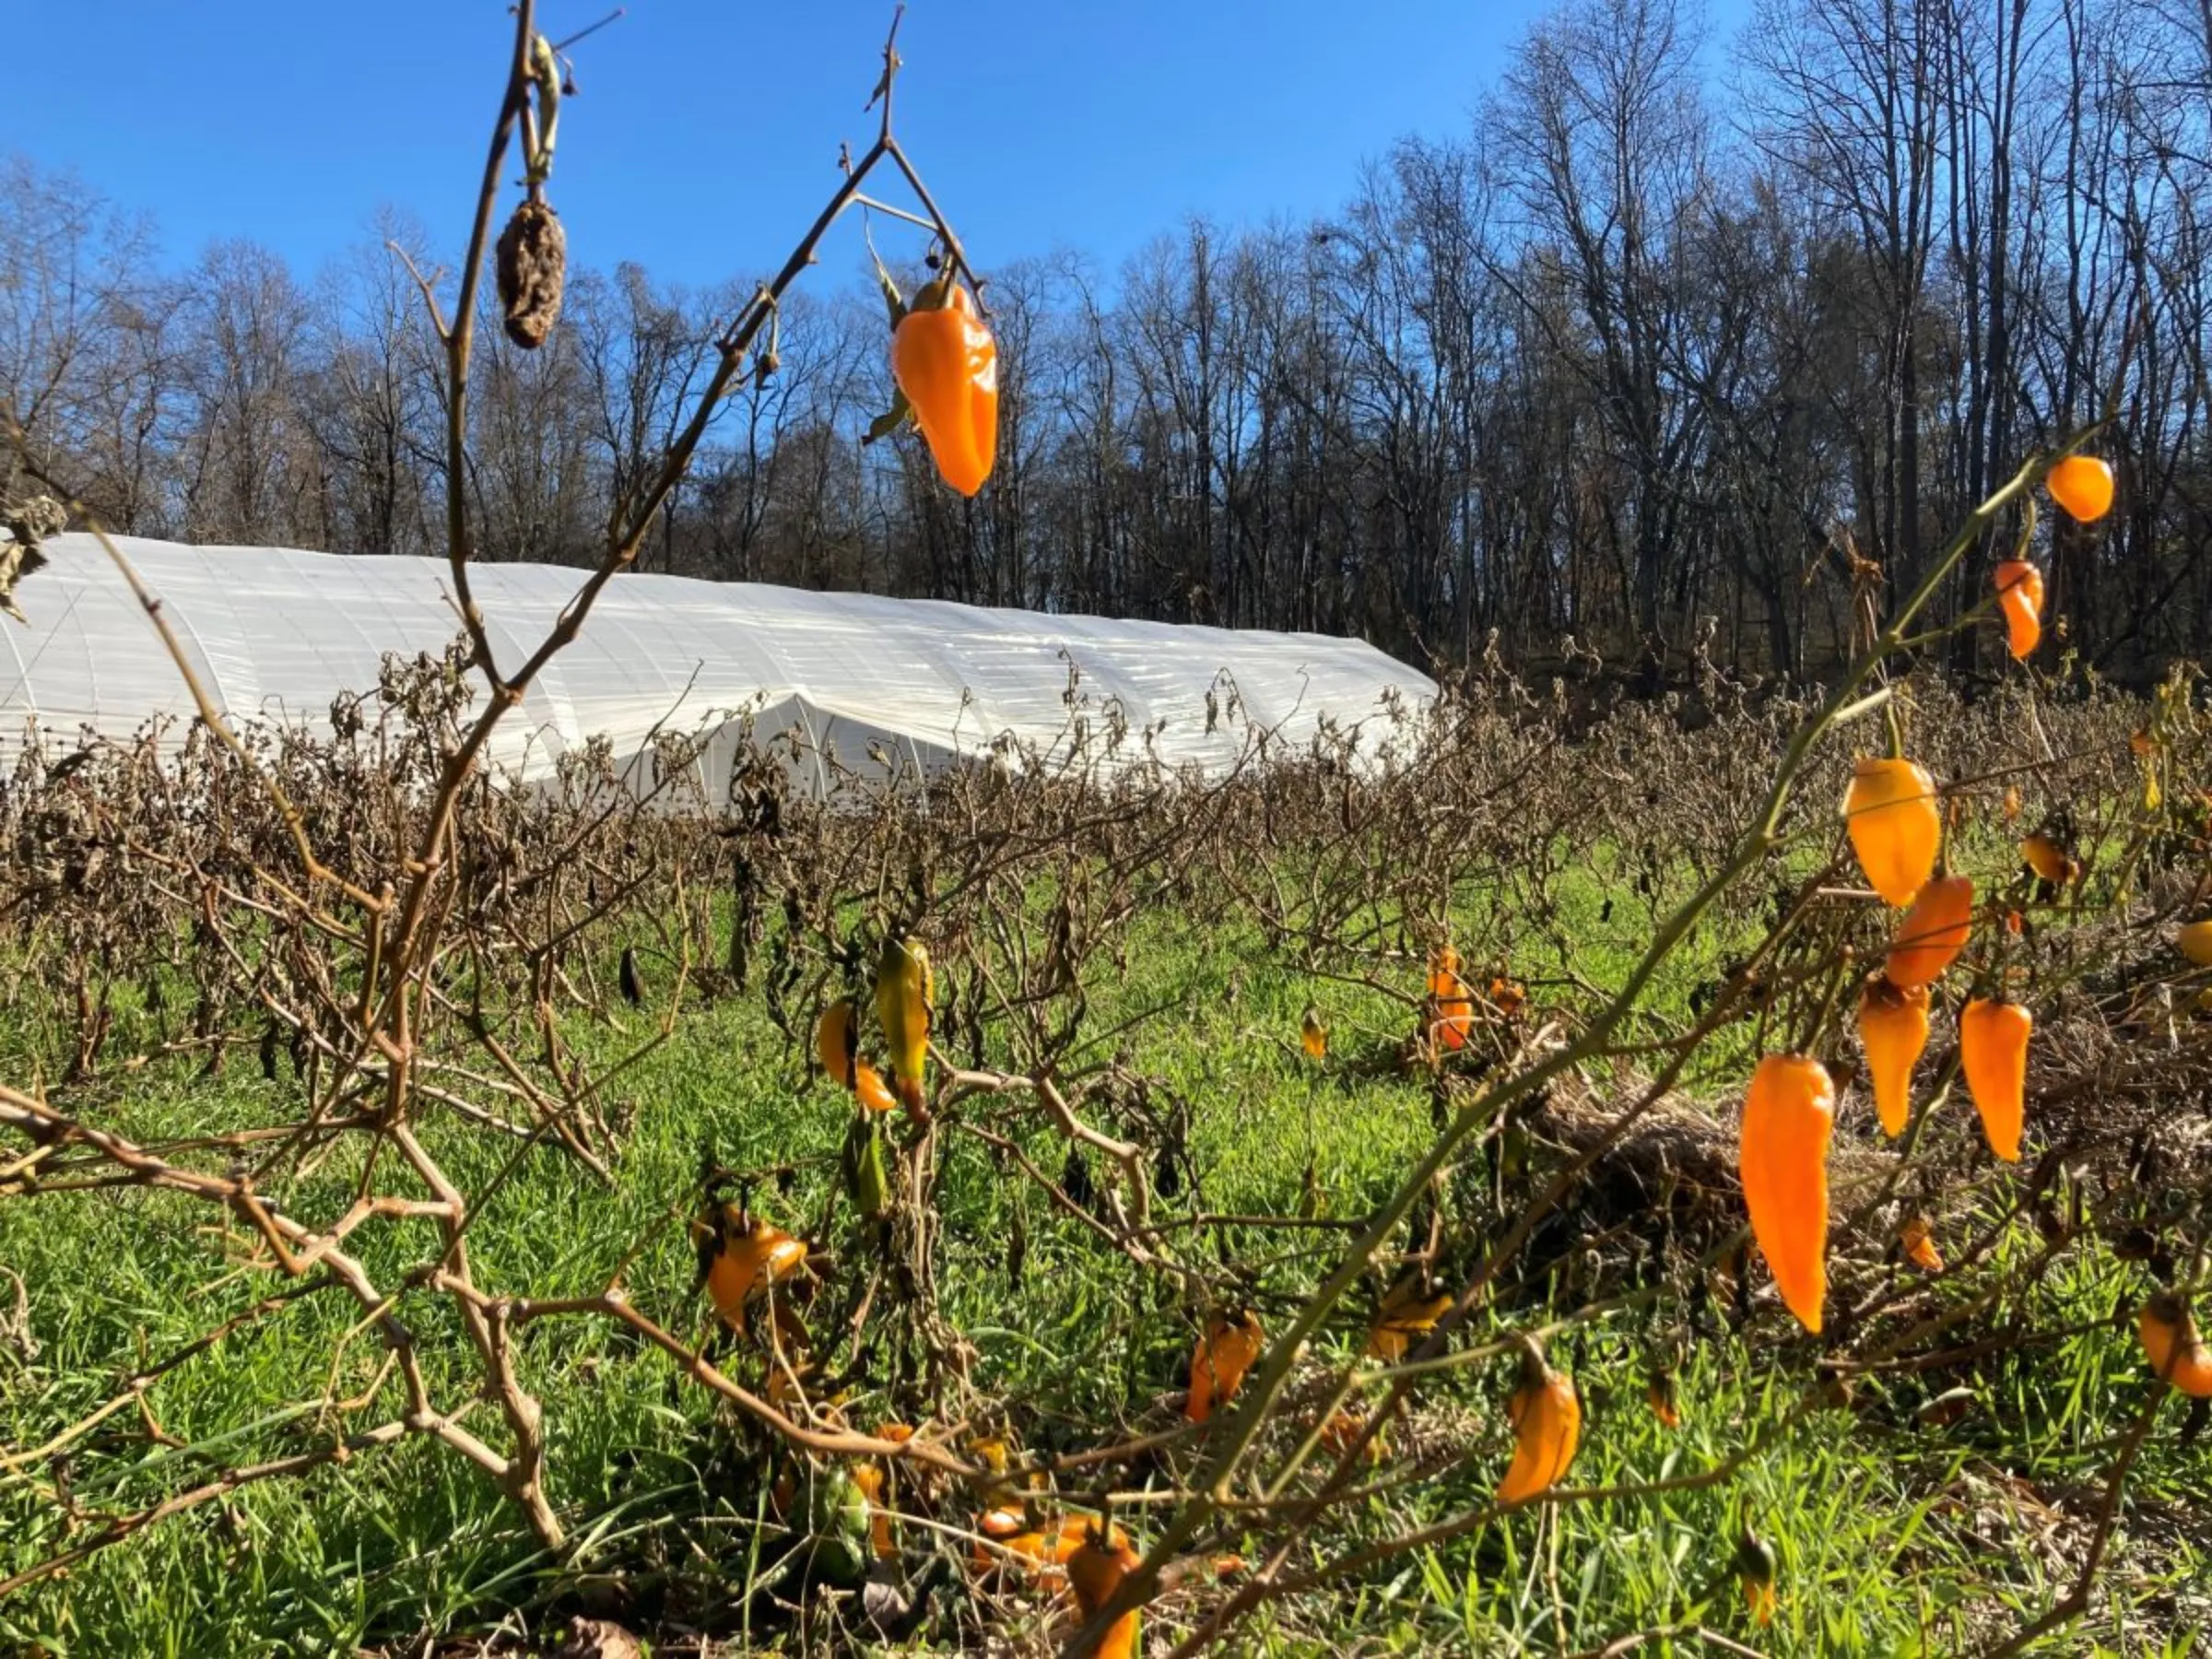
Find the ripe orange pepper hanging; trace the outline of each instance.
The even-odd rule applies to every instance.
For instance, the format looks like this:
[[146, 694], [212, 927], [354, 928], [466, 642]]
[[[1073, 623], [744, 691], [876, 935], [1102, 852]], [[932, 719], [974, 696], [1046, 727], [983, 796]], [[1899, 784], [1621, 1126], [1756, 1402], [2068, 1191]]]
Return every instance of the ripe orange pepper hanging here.
[[2041, 635], [2041, 615], [2045, 594], [2043, 578], [2035, 566], [2022, 559], [2007, 559], [1996, 565], [1993, 577], [2007, 628], [2009, 653], [2017, 660], [2024, 659], [2035, 650]]
[[1514, 1456], [1496, 1493], [1501, 1504], [1522, 1501], [1551, 1488], [1564, 1476], [1578, 1449], [1581, 1422], [1580, 1400], [1571, 1379], [1549, 1367], [1534, 1341], [1523, 1337], [1521, 1379], [1508, 1403], [1508, 1415], [1516, 1435]]
[[1888, 904], [1900, 909], [1911, 904], [1934, 870], [1941, 842], [1942, 826], [1932, 777], [1924, 768], [1907, 759], [1869, 758], [1857, 760], [1844, 806], [1847, 830], [1855, 854], [1868, 882]]
[[1976, 998], [1970, 1000], [1959, 1018], [1960, 1064], [1993, 1152], [2005, 1161], [2018, 1161], [2023, 1121], [2027, 1053], [2033, 1024], [2030, 1011], [2020, 1004]]
[[1230, 1399], [1265, 1346], [1265, 1335], [1256, 1314], [1247, 1308], [1213, 1315], [1194, 1349], [1191, 1364], [1190, 1386], [1186, 1402], [1186, 1417], [1194, 1423], [1207, 1422], [1215, 1406]]
[[1883, 1131], [1892, 1139], [1902, 1133], [1909, 1120], [1912, 1073], [1930, 1039], [1929, 995], [1924, 986], [1902, 991], [1879, 972], [1870, 975], [1864, 985], [1859, 1012], [1859, 1029], [1867, 1061], [1871, 1088]]
[[894, 329], [891, 356], [894, 377], [912, 411], [942, 477], [963, 496], [974, 497], [988, 477], [994, 462], [997, 424], [997, 356], [994, 338], [975, 312], [973, 299], [958, 283], [941, 280], [925, 287]]
[[1951, 876], [1929, 881], [1900, 924], [1887, 955], [1885, 974], [1900, 991], [1926, 987], [1945, 971], [1967, 943], [1971, 928], [1973, 891], [1970, 878]]
[[2195, 1398], [2212, 1397], [2212, 1352], [2202, 1341], [2187, 1304], [2171, 1292], [2162, 1292], [2151, 1298], [2138, 1315], [2138, 1332], [2153, 1372], [2183, 1394]]
[[2110, 510], [2114, 497], [2114, 477], [2109, 465], [2098, 457], [2073, 455], [2061, 459], [2050, 470], [2045, 478], [2046, 488], [2058, 505], [2078, 523], [2088, 524], [2102, 518]]
[[1827, 1161], [1833, 1124], [1834, 1091], [1830, 1077], [1820, 1062], [1803, 1054], [1771, 1054], [1760, 1061], [1747, 1092], [1740, 1132], [1739, 1170], [1754, 1236], [1768, 1262], [1783, 1301], [1810, 1333], [1820, 1332], [1825, 1294], [1829, 1199]]

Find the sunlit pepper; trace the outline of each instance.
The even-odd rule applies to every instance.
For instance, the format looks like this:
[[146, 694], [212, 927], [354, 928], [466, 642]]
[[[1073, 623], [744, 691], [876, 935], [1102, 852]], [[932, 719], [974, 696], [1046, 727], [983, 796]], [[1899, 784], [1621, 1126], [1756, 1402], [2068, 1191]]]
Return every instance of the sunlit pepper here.
[[990, 331], [976, 313], [971, 295], [959, 284], [940, 281], [924, 288], [894, 330], [891, 357], [894, 378], [913, 413], [939, 474], [963, 496], [974, 496], [991, 473], [995, 455], [998, 391], [996, 344]]

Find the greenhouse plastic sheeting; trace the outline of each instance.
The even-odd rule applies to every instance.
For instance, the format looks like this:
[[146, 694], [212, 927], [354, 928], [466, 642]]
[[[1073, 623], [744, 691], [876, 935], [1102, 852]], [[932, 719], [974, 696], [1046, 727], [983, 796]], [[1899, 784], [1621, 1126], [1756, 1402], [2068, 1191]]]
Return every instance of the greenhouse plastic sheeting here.
[[[494, 735], [488, 764], [518, 781], [543, 781], [586, 738], [604, 737], [630, 786], [641, 787], [656, 732], [700, 739], [692, 781], [716, 804], [743, 752], [771, 754], [806, 794], [828, 795], [844, 780], [939, 771], [961, 757], [1218, 775], [1250, 753], [1302, 754], [1324, 730], [1353, 739], [1355, 759], [1372, 765], [1403, 749], [1437, 687], [1424, 676], [1361, 641], [1322, 635], [1230, 630], [629, 573], [608, 583], [578, 640], [555, 658]], [[442, 653], [460, 630], [445, 562], [115, 538], [168, 618], [198, 680], [228, 718], [329, 727], [334, 698], [375, 690], [386, 654]], [[44, 544], [50, 561], [18, 590], [29, 628], [0, 617], [0, 747], [76, 741], [85, 730], [121, 739], [166, 716], [165, 742], [180, 743], [194, 709], [184, 683], [120, 573], [94, 537], [70, 534]], [[512, 670], [537, 644], [585, 577], [565, 567], [474, 565], [470, 578], [500, 666]]]

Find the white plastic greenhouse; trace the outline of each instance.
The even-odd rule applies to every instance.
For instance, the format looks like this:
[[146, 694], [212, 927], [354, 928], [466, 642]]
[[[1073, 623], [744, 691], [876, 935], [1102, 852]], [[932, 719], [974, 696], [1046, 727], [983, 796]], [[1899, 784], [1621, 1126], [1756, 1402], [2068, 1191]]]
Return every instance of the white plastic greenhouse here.
[[[1405, 749], [1437, 687], [1424, 676], [1359, 641], [1312, 634], [1227, 630], [632, 573], [609, 583], [579, 639], [555, 660], [494, 737], [489, 764], [518, 782], [545, 781], [578, 745], [600, 737], [633, 788], [657, 732], [700, 738], [694, 782], [710, 802], [724, 798], [733, 765], [748, 747], [777, 757], [801, 791], [826, 796], [846, 781], [938, 772], [963, 758], [1218, 775], [1251, 754], [1303, 754], [1324, 735], [1372, 766]], [[385, 656], [443, 653], [459, 629], [442, 560], [344, 557], [283, 549], [189, 546], [121, 537], [116, 543], [161, 605], [202, 685], [232, 722], [288, 722], [328, 731], [335, 698], [375, 690]], [[120, 740], [167, 716], [167, 741], [179, 743], [194, 711], [188, 690], [119, 572], [93, 537], [69, 534], [44, 544], [50, 562], [18, 590], [29, 628], [0, 617], [0, 755], [29, 741], [72, 743], [88, 731]], [[500, 666], [519, 665], [579, 587], [582, 572], [543, 565], [479, 565], [470, 575]]]

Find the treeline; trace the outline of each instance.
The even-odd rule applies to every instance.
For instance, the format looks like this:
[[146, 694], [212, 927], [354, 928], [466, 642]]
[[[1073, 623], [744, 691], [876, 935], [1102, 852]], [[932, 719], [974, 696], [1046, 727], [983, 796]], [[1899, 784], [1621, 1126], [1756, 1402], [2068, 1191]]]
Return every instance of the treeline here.
[[[1597, 649], [1615, 661], [1677, 665], [1699, 652], [1744, 670], [1816, 673], [1842, 649], [1859, 593], [1910, 590], [1953, 524], [2033, 446], [2110, 413], [2120, 505], [2099, 533], [2038, 530], [2066, 644], [2121, 677], [2211, 646], [2212, 12], [2194, 0], [1762, 0], [1751, 29], [1703, 56], [1695, 8], [1677, 0], [1573, 0], [1526, 37], [1468, 136], [1406, 140], [1330, 219], [1228, 234], [1199, 219], [1160, 238], [1106, 281], [1077, 256], [989, 265], [1004, 387], [999, 469], [973, 503], [935, 484], [917, 441], [860, 441], [889, 397], [883, 314], [872, 293], [818, 290], [782, 316], [778, 372], [731, 401], [645, 555], [648, 570], [1230, 625], [1346, 631], [1437, 663]], [[182, 274], [163, 265], [152, 231], [21, 159], [0, 171], [0, 394], [109, 525], [140, 535], [406, 554], [443, 551], [441, 394], [413, 278], [380, 239], [310, 281], [251, 243], [218, 245]], [[576, 276], [554, 341], [525, 355], [486, 326], [470, 394], [469, 496], [482, 559], [591, 560], [615, 500], [652, 470], [705, 373], [718, 323], [750, 288], [684, 292], [629, 266]], [[1944, 613], [1981, 601], [1986, 560], [1967, 570]], [[428, 270], [439, 262], [419, 233], [384, 227]]]

